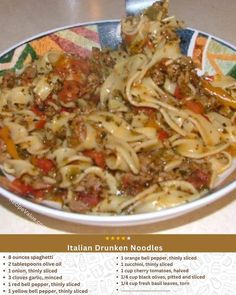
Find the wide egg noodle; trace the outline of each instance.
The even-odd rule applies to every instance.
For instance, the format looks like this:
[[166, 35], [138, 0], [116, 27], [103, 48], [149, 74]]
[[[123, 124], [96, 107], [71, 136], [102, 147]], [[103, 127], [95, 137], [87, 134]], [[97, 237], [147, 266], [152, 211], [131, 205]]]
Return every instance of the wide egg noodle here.
[[37, 175], [37, 171], [33, 165], [28, 162], [24, 160], [6, 160], [3, 165], [3, 169], [5, 173], [13, 175], [17, 177], [21, 177], [22, 175], [27, 174], [32, 176]]

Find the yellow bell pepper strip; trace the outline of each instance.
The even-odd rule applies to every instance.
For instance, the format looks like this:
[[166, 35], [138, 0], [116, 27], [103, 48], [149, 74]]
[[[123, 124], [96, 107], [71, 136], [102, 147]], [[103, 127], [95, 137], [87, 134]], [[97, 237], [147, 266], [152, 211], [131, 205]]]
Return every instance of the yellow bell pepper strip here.
[[236, 109], [236, 100], [227, 92], [221, 88], [219, 87], [215, 87], [208, 82], [209, 81], [203, 80], [202, 81], [202, 85], [205, 91], [209, 94], [213, 96], [220, 101], [223, 105], [231, 107], [235, 109]]
[[11, 138], [10, 134], [10, 130], [6, 127], [4, 127], [0, 129], [0, 139], [2, 139], [6, 145], [7, 149], [7, 151], [11, 156], [14, 159], [18, 159], [20, 158], [17, 151], [16, 146]]

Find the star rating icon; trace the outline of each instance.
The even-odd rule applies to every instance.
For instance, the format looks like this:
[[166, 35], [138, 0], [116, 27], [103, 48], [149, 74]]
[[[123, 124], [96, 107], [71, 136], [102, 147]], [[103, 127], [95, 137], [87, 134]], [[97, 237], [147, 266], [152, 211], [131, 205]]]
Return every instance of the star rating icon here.
[[131, 239], [131, 237], [129, 236], [106, 236], [105, 239], [107, 241], [130, 241]]

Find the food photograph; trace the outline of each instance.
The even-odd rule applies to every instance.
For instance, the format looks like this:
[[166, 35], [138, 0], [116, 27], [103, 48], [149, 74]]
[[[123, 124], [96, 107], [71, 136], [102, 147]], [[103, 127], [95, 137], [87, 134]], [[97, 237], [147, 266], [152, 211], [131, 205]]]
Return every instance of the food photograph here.
[[236, 208], [236, 58], [235, 18], [236, 2], [230, 0], [226, 3], [220, 0], [200, 1], [175, 0], [149, 1], [129, 0], [125, 1], [105, 0], [34, 0], [14, 1], [1, 0], [0, 5], [1, 23], [0, 64], [0, 234], [47, 234], [75, 233], [86, 234], [131, 234], [165, 233], [172, 234], [236, 234], [235, 214]]

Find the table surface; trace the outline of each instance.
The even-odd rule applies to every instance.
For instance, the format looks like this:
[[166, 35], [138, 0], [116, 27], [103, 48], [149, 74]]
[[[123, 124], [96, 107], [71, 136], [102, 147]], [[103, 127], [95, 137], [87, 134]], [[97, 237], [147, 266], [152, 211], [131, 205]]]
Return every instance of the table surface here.
[[[8, 201], [0, 196], [0, 234], [14, 234], [12, 233], [39, 234], [77, 233], [86, 234], [121, 234], [154, 233], [191, 234], [236, 233], [236, 224], [235, 220], [236, 204], [236, 190], [216, 202], [194, 212], [180, 217], [150, 225], [119, 228], [99, 228], [91, 226], [78, 225], [59, 221], [33, 213], [33, 216], [43, 225], [39, 225], [29, 220], [26, 215], [19, 211]], [[28, 0], [21, 1], [14, 0], [0, 0], [0, 20], [1, 34], [0, 51], [5, 50], [16, 43], [41, 32], [63, 26], [81, 22], [108, 19], [117, 19], [125, 15], [125, 6], [124, 1], [112, 0]], [[174, 14], [180, 19], [184, 20], [187, 25], [213, 34], [224, 39], [236, 45], [236, 37], [235, 33], [236, 21], [235, 15], [236, 7], [236, 0], [230, 0], [225, 1], [219, 0], [200, 0], [196, 1], [192, 0], [170, 0], [170, 13]]]

